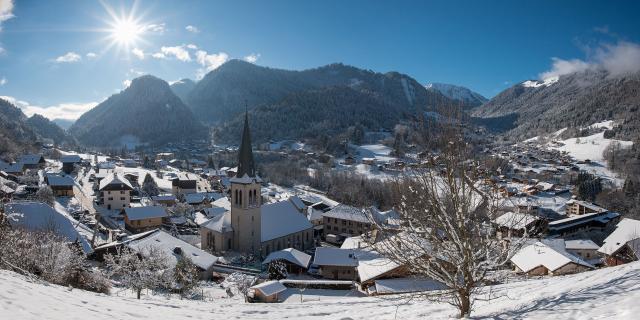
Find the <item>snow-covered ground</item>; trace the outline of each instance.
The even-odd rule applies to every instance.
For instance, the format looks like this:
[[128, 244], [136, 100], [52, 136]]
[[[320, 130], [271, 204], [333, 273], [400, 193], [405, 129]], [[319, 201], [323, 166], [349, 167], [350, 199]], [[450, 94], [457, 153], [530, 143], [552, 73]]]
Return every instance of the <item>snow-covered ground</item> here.
[[[456, 316], [456, 310], [449, 305], [421, 300], [398, 299], [398, 297], [356, 297], [344, 292], [332, 292], [325, 290], [309, 290], [300, 303], [299, 289], [289, 289], [284, 294], [287, 298], [283, 304], [246, 304], [240, 297], [226, 298], [219, 296], [211, 301], [196, 301], [171, 299], [161, 296], [143, 296], [141, 301], [129, 296], [111, 296], [62, 287], [28, 279], [9, 271], [0, 271], [0, 319], [58, 319], [62, 320], [85, 319], [231, 319], [414, 319], [446, 319]], [[515, 319], [636, 319], [640, 309], [640, 261], [630, 264], [567, 276], [547, 277], [492, 287], [491, 293], [495, 299], [488, 301], [477, 301], [473, 316], [480, 318]]]
[[385, 146], [381, 144], [371, 144], [369, 145], [355, 146], [358, 154], [361, 158], [374, 158], [378, 161], [384, 162], [396, 160], [396, 157], [389, 156], [392, 150], [390, 147]]
[[[590, 136], [577, 138], [571, 138], [559, 141], [565, 145], [550, 148], [561, 151], [565, 151], [578, 160], [588, 160], [600, 162], [604, 161], [603, 156], [603, 152], [611, 143], [618, 142], [623, 147], [631, 147], [634, 143], [631, 141], [608, 139], [604, 138], [604, 131]], [[600, 123], [594, 125], [602, 125]]]

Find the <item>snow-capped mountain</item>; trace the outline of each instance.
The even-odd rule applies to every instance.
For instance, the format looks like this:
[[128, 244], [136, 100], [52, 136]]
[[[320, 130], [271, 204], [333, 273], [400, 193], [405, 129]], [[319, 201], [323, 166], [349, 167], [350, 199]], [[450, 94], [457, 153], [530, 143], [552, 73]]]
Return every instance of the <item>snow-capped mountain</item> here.
[[479, 106], [488, 101], [484, 96], [465, 87], [450, 84], [438, 83], [430, 83], [426, 85], [425, 84], [425, 88], [430, 91], [438, 92], [451, 99], [462, 102], [466, 106], [470, 107], [474, 107]]

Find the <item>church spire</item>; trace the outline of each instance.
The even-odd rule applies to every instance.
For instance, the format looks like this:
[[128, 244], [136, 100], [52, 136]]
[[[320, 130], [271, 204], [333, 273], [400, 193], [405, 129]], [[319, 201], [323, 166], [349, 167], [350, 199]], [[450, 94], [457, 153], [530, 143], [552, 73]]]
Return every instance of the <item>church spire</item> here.
[[239, 155], [237, 175], [236, 176], [242, 178], [245, 174], [251, 177], [256, 177], [255, 171], [254, 160], [252, 152], [251, 140], [248, 119], [248, 111], [245, 111], [245, 119], [243, 132], [241, 144], [239, 150]]

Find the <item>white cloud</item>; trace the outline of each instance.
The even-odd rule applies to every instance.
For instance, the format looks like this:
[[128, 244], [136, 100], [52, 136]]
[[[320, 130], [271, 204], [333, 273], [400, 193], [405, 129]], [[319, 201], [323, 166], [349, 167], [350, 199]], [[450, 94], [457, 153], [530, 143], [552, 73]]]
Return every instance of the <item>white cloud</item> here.
[[74, 52], [67, 52], [65, 55], [55, 58], [55, 62], [60, 63], [70, 63], [77, 62], [81, 60], [81, 56], [78, 54]]
[[160, 23], [158, 24], [149, 24], [142, 27], [142, 32], [148, 32], [162, 34], [166, 31], [166, 24], [164, 23]]
[[190, 49], [195, 50], [199, 48], [194, 44], [188, 44], [186, 47]]
[[629, 42], [621, 41], [615, 44], [603, 44], [595, 48], [587, 48], [587, 51], [596, 53], [586, 60], [576, 59], [566, 60], [554, 57], [551, 70], [544, 72], [539, 75], [542, 80], [547, 79], [551, 77], [558, 76], [584, 71], [590, 69], [594, 69], [605, 70], [609, 76], [613, 77], [640, 71], [640, 45]]
[[123, 84], [123, 88], [125, 88], [125, 89], [129, 87], [130, 86], [132, 81], [128, 79], [126, 80], [124, 80], [122, 84]]
[[137, 70], [137, 69], [132, 68], [125, 74], [128, 76], [136, 76], [134, 77], [140, 76], [145, 74], [145, 72], [141, 70]]
[[0, 98], [7, 100], [22, 110], [27, 116], [31, 116], [34, 114], [39, 114], [51, 120], [58, 119], [63, 119], [74, 120], [78, 119], [81, 115], [94, 107], [98, 104], [97, 102], [81, 103], [63, 103], [47, 107], [43, 107], [32, 105], [25, 101], [19, 100], [9, 96], [0, 96]]
[[244, 57], [244, 60], [251, 63], [256, 63], [257, 61], [260, 57], [261, 56], [260, 53], [253, 53], [249, 55]]
[[186, 48], [185, 44], [180, 46], [166, 47], [165, 46], [161, 47], [161, 52], [155, 53], [152, 56], [155, 58], [162, 59], [167, 58], [172, 56], [181, 61], [186, 62], [191, 61], [191, 57], [188, 51], [184, 48]]
[[196, 60], [203, 68], [197, 70], [196, 78], [201, 79], [208, 72], [217, 68], [228, 60], [229, 56], [225, 52], [220, 52], [216, 54], [209, 54], [203, 50], [199, 50], [195, 52], [196, 56]]
[[14, 5], [13, 0], [0, 0], [0, 23], [14, 17], [13, 12], [12, 14]]
[[3, 76], [0, 80], [0, 86], [3, 86], [8, 83], [8, 79], [7, 81], [6, 77]]
[[89, 59], [93, 59], [97, 57], [97, 54], [92, 52], [90, 52], [86, 54], [86, 57]]
[[145, 57], [144, 51], [143, 50], [138, 48], [134, 48], [133, 50], [132, 48], [132, 54], [138, 58], [138, 59], [143, 60]]
[[192, 25], [189, 25], [185, 27], [186, 30], [193, 33], [198, 33], [201, 31], [198, 28]]

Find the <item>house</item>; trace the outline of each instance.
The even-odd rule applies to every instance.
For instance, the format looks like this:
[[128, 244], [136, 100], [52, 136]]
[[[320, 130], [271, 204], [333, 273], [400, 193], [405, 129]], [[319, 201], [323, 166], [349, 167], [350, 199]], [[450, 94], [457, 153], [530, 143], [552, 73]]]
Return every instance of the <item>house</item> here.
[[50, 186], [53, 192], [56, 197], [66, 196], [69, 197], [74, 195], [73, 188], [75, 184], [73, 179], [68, 176], [64, 176], [56, 174], [45, 174], [45, 183]]
[[24, 166], [23, 164], [19, 162], [13, 163], [7, 163], [0, 160], [0, 171], [2, 171], [8, 174], [15, 175], [22, 175], [22, 174], [24, 170]]
[[269, 303], [278, 302], [278, 294], [286, 290], [286, 287], [278, 281], [272, 280], [261, 283], [250, 288], [251, 291], [250, 294], [253, 301]]
[[45, 161], [44, 157], [41, 155], [33, 154], [29, 154], [27, 155], [23, 155], [19, 158], [18, 162], [23, 164], [24, 169], [35, 169], [44, 167]]
[[184, 258], [188, 258], [195, 264], [199, 271], [199, 278], [202, 280], [209, 280], [212, 276], [214, 264], [218, 262], [219, 258], [204, 251], [161, 230], [156, 230], [150, 232], [143, 237], [128, 242], [124, 245], [143, 254], [150, 246], [154, 246], [164, 252], [167, 258], [169, 267], [174, 268], [179, 260]]
[[188, 173], [181, 173], [183, 172], [177, 174], [176, 178], [172, 180], [172, 192], [174, 195], [179, 196], [190, 193], [197, 193], [197, 182], [198, 178], [194, 174]]
[[522, 247], [509, 261], [514, 265], [516, 272], [525, 274], [530, 276], [551, 275], [561, 275], [582, 272], [596, 268], [582, 259], [566, 251], [563, 239], [544, 240], [534, 240]]
[[193, 193], [185, 194], [184, 197], [185, 202], [195, 207], [200, 207], [209, 206], [213, 202], [221, 198], [225, 197], [225, 195], [221, 193], [209, 192], [202, 192], [198, 193]]
[[591, 240], [587, 239], [579, 239], [575, 240], [565, 240], [565, 247], [566, 251], [574, 255], [579, 257], [588, 262], [596, 260], [600, 258], [601, 254], [598, 252], [599, 246]]
[[339, 204], [330, 210], [322, 214], [323, 218], [324, 233], [325, 237], [330, 234], [339, 235], [342, 237], [356, 236], [362, 234], [371, 230], [371, 222], [368, 216], [363, 210], [343, 204]]
[[71, 155], [64, 155], [60, 157], [60, 163], [61, 161], [63, 165], [62, 167], [62, 171], [68, 174], [69, 174], [74, 171], [74, 166], [80, 164], [82, 160], [79, 155], [73, 154], [69, 154]]
[[118, 174], [112, 173], [100, 181], [99, 185], [99, 189], [102, 206], [107, 208], [109, 210], [116, 209], [118, 210], [129, 207], [131, 202], [131, 192], [133, 188], [130, 182], [125, 178]]
[[129, 207], [123, 209], [124, 218], [126, 229], [136, 233], [157, 228], [161, 226], [164, 219], [168, 217], [165, 207], [159, 206], [145, 206], [141, 207]]
[[578, 215], [582, 215], [590, 213], [597, 213], [609, 211], [594, 204], [585, 201], [575, 200], [576, 199], [566, 202], [566, 211], [567, 215], [571, 215], [575, 216]]
[[355, 163], [355, 158], [353, 156], [349, 155], [345, 157], [344, 162], [345, 165], [351, 165]]
[[611, 266], [622, 264], [638, 260], [640, 259], [640, 221], [632, 219], [624, 218], [617, 225], [614, 231], [604, 240], [604, 244], [597, 251], [605, 256], [605, 264]]
[[7, 220], [10, 225], [15, 228], [23, 228], [32, 231], [37, 231], [52, 230], [58, 235], [66, 239], [68, 242], [78, 244], [85, 254], [89, 254], [93, 251], [91, 245], [87, 239], [81, 235], [80, 229], [76, 229], [77, 222], [71, 218], [62, 214], [50, 206], [41, 202], [34, 202], [28, 201], [26, 202], [12, 202], [5, 205], [4, 207]]
[[582, 232], [601, 231], [611, 228], [618, 221], [620, 214], [613, 212], [605, 211], [603, 212], [594, 212], [553, 221], [548, 223], [547, 231], [549, 236], [566, 237]]
[[357, 274], [358, 260], [355, 254], [355, 250], [334, 248], [330, 247], [317, 247], [315, 254], [313, 264], [319, 267], [319, 274], [325, 278], [337, 280], [357, 280]]
[[269, 253], [265, 259], [263, 260], [262, 265], [267, 265], [274, 261], [282, 261], [286, 266], [287, 272], [292, 273], [300, 273], [307, 270], [309, 266], [311, 260], [311, 256], [305, 253], [295, 249], [291, 248], [280, 250]]
[[542, 219], [538, 216], [524, 213], [508, 212], [495, 219], [494, 224], [497, 229], [497, 237], [500, 239], [514, 237], [521, 237], [525, 235], [532, 236], [542, 231], [544, 223]]
[[170, 194], [164, 194], [162, 195], [152, 196], [151, 198], [154, 203], [158, 205], [161, 205], [167, 207], [171, 207], [175, 205], [177, 201], [177, 199], [174, 195]]
[[256, 173], [253, 155], [247, 114], [245, 114], [245, 120], [241, 144], [238, 154], [238, 167], [236, 176], [230, 179], [230, 199], [224, 197], [214, 201], [213, 205], [223, 208], [229, 208], [228, 212], [223, 213], [210, 223], [205, 223], [200, 226], [202, 248], [212, 250], [231, 250], [263, 257], [274, 251], [281, 250], [285, 248], [294, 248], [302, 251], [312, 248], [315, 244], [313, 237], [313, 226], [299, 207], [301, 202], [291, 198], [287, 200], [268, 204], [263, 204], [261, 188], [262, 180]]

